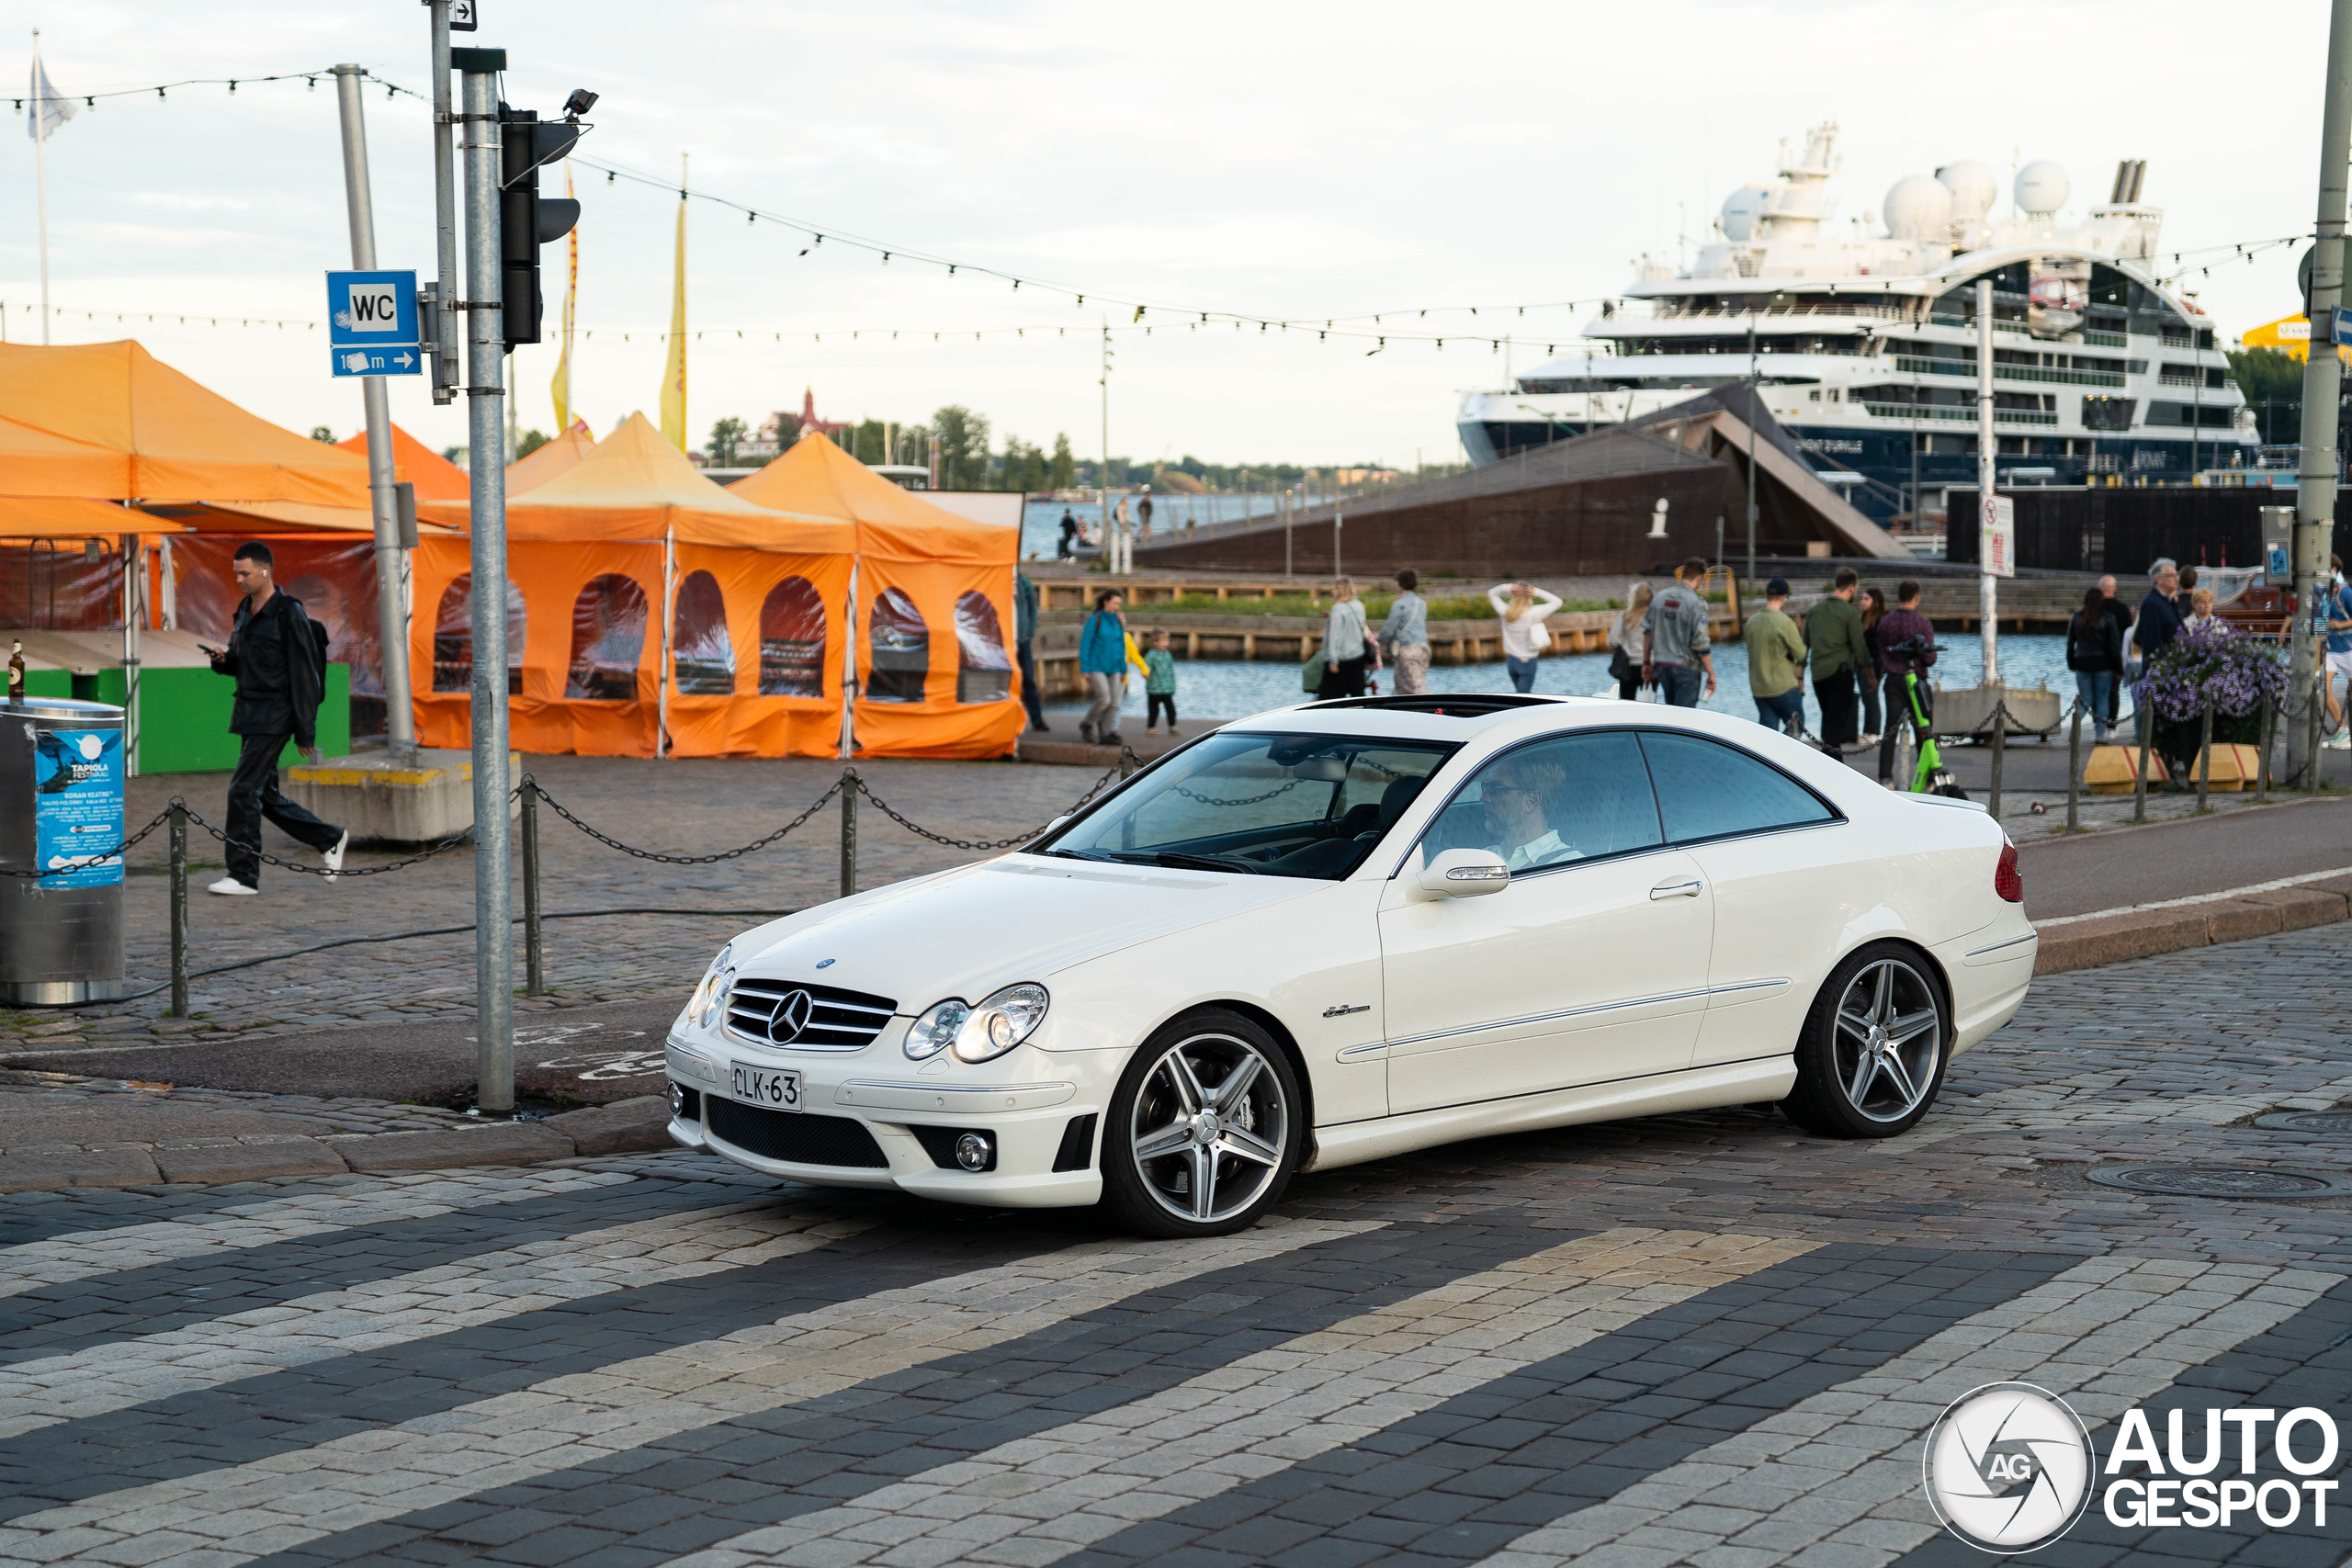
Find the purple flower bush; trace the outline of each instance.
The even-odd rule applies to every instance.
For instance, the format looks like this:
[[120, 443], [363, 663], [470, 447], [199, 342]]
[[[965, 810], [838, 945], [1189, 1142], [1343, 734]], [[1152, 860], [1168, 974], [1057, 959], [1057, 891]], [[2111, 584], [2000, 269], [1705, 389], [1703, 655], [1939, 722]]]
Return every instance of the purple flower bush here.
[[2215, 715], [2215, 740], [2258, 740], [2261, 703], [2277, 703], [2284, 690], [2287, 673], [2281, 657], [2272, 649], [2217, 621], [2188, 626], [2148, 662], [2143, 676], [2133, 686], [2135, 701], [2163, 719], [2177, 722], [2196, 722], [2209, 705]]

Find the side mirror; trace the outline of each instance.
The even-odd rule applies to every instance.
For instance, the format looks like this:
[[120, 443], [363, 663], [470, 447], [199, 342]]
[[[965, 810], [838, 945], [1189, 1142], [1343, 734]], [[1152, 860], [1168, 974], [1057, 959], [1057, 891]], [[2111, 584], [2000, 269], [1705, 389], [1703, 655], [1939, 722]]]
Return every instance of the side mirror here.
[[1461, 848], [1442, 852], [1417, 874], [1422, 891], [1439, 897], [1473, 897], [1498, 892], [1509, 885], [1510, 872], [1502, 858], [1488, 851]]

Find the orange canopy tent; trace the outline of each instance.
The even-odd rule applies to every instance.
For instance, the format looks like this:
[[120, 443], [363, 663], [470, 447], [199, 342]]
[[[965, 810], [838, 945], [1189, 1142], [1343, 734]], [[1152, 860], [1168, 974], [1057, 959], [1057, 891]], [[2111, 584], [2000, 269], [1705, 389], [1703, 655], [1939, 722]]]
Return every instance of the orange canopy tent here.
[[198, 501], [286, 502], [332, 507], [367, 508], [367, 471], [364, 460], [268, 423], [155, 359], [134, 341], [57, 347], [0, 344], [0, 492], [17, 495], [175, 502]]
[[575, 419], [568, 429], [508, 467], [506, 473], [506, 491], [510, 496], [538, 486], [579, 463], [597, 444], [585, 420]]
[[[395, 481], [413, 484], [418, 501], [466, 500], [469, 491], [467, 473], [414, 438], [395, 423], [390, 426]], [[364, 460], [368, 455], [368, 436], [364, 430], [337, 445], [339, 449], [355, 453]]]
[[759, 471], [729, 487], [729, 492], [793, 514], [834, 518], [852, 526], [857, 560], [860, 694], [854, 726], [859, 751], [873, 755], [999, 756], [1012, 752], [1023, 724], [1011, 641], [1018, 530], [971, 521], [939, 508], [877, 474], [814, 431]]
[[109, 503], [79, 498], [0, 496], [0, 539], [117, 538], [125, 534], [180, 533], [185, 526]]

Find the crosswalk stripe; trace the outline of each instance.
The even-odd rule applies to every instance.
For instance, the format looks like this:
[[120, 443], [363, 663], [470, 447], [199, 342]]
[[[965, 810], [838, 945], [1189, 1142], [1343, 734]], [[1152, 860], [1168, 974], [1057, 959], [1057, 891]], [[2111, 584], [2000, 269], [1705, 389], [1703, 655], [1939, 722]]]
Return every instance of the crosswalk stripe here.
[[[2343, 1281], [2339, 1274], [2255, 1265], [2105, 1258], [2085, 1262], [2007, 1302], [1971, 1316], [1869, 1371], [1806, 1399], [1591, 1505], [1526, 1533], [1481, 1561], [1479, 1568], [1549, 1568], [1572, 1561], [1663, 1562], [1721, 1541], [1741, 1563], [1764, 1568], [1814, 1551], [1843, 1561], [1888, 1562], [1941, 1530], [1920, 1490], [1919, 1447], [1930, 1425], [1952, 1400], [1986, 1382], [2028, 1381], [2060, 1393], [2094, 1427], [2170, 1386], [2183, 1371], [2282, 1322]], [[1677, 1520], [1705, 1518], [1703, 1543]]]
[[630, 1182], [638, 1178], [620, 1172], [568, 1168], [467, 1175], [444, 1174], [379, 1179], [363, 1187], [256, 1201], [200, 1216], [88, 1230], [0, 1249], [0, 1298], [117, 1272], [272, 1245], [364, 1225], [431, 1218], [460, 1209], [535, 1200]]
[[1144, 1519], [1219, 1494], [1378, 1432], [1464, 1392], [1618, 1330], [1657, 1310], [1815, 1249], [1817, 1242], [1626, 1228], [1578, 1238], [1374, 1309], [1132, 1402], [880, 1487], [854, 1500], [753, 1530], [679, 1560], [672, 1568], [731, 1568], [823, 1557], [818, 1540], [893, 1547], [910, 1561], [937, 1561], [990, 1547], [992, 1561], [1041, 1561], [1101, 1541]]
[[141, 1562], [194, 1551], [217, 1568], [645, 1445], [673, 1435], [831, 1393], [933, 1361], [982, 1350], [1190, 1278], [1270, 1259], [1304, 1247], [1385, 1227], [1383, 1222], [1286, 1221], [1224, 1238], [1157, 1244], [1120, 1240], [1085, 1244], [803, 1313], [723, 1337], [576, 1373], [388, 1427], [356, 1433], [293, 1453], [106, 1494], [23, 1516], [0, 1529], [0, 1559], [111, 1562], [134, 1535]]
[[263, 1306], [175, 1330], [0, 1368], [0, 1439], [334, 1357], [379, 1349], [541, 1310], [560, 1303], [752, 1265], [814, 1248], [867, 1229], [871, 1220], [828, 1220], [823, 1211], [795, 1213], [770, 1201], [733, 1204], [536, 1241], [470, 1259]]

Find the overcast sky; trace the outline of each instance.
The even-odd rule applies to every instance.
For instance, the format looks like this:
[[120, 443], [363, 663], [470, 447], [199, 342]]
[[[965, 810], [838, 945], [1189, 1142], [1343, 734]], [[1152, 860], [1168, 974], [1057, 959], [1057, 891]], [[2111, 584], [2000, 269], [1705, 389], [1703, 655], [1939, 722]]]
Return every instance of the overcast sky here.
[[[482, 0], [479, 43], [509, 50], [508, 99], [551, 115], [574, 85], [602, 93], [582, 155], [671, 178], [689, 152], [694, 187], [887, 243], [1107, 293], [1272, 317], [1432, 310], [1410, 330], [1460, 332], [1442, 350], [1216, 328], [1122, 335], [1111, 383], [1111, 446], [1134, 457], [1401, 463], [1456, 457], [1453, 415], [1461, 390], [1501, 384], [1506, 362], [1486, 341], [1510, 332], [1519, 369], [1575, 337], [1589, 310], [1535, 307], [1622, 289], [1634, 258], [1698, 238], [1731, 186], [1772, 176], [1777, 146], [1824, 118], [1841, 125], [1840, 217], [1874, 211], [1893, 180], [1956, 159], [2057, 159], [2073, 174], [2074, 210], [2105, 197], [2117, 158], [2149, 159], [2145, 199], [2165, 207], [2166, 252], [2288, 236], [2310, 227], [2326, 8], [2316, 4], [840, 4]], [[324, 269], [350, 265], [332, 83], [252, 85], [252, 77], [352, 61], [404, 87], [427, 85], [426, 11], [407, 0], [356, 6], [40, 0], [10, 8], [6, 92], [24, 90], [32, 24], [60, 92], [92, 93], [196, 76], [248, 82], [98, 102], [47, 143], [52, 301], [105, 313], [56, 325], [59, 343], [137, 336], [162, 358], [281, 424], [348, 434], [361, 423], [356, 383], [330, 381], [322, 332], [146, 323], [147, 312], [322, 319]], [[915, 421], [955, 400], [1025, 440], [1101, 449], [1099, 305], [826, 244], [695, 203], [689, 232], [690, 422], [698, 443], [715, 419], [798, 408], [807, 387], [825, 417]], [[583, 201], [575, 404], [601, 435], [633, 408], [656, 412], [676, 195], [576, 171]], [[424, 105], [377, 90], [367, 102], [382, 265], [432, 266], [430, 128]], [[34, 144], [18, 130], [0, 158], [0, 291], [11, 340], [37, 339]], [[2294, 310], [2292, 246], [2190, 279], [2227, 335]], [[395, 419], [436, 446], [464, 440], [463, 404], [436, 410], [416, 382], [392, 381]], [[516, 355], [521, 420], [548, 426], [551, 344]], [[562, 248], [548, 246], [551, 330]]]

